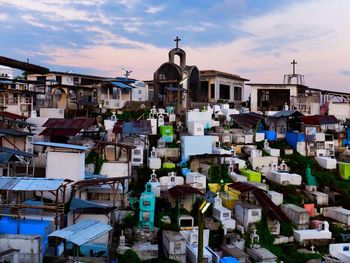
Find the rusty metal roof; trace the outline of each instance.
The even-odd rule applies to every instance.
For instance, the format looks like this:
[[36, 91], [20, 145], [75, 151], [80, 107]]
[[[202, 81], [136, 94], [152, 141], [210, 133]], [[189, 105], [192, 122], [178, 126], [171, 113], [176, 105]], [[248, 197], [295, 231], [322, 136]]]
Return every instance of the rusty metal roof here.
[[28, 117], [23, 116], [16, 114], [4, 111], [1, 111], [0, 114], [1, 117], [3, 117], [14, 120], [24, 120], [28, 118]]
[[80, 129], [53, 129], [47, 128], [41, 132], [40, 135], [45, 136], [73, 136], [77, 135], [80, 131]]
[[131, 176], [125, 176], [123, 177], [119, 177], [103, 178], [93, 179], [81, 180], [76, 182], [72, 184], [72, 187], [77, 188], [81, 187], [94, 186], [98, 185], [109, 184], [119, 182], [126, 180], [131, 179]]
[[299, 118], [304, 124], [311, 125], [320, 125], [331, 124], [335, 124], [339, 123], [339, 120], [333, 115], [314, 115], [312, 116], [300, 116]]
[[41, 126], [52, 129], [79, 129], [79, 130], [83, 129], [87, 129], [92, 126], [95, 122], [95, 119], [91, 118], [76, 118], [72, 119], [54, 118], [50, 118]]
[[173, 187], [168, 190], [169, 195], [174, 198], [177, 198], [183, 196], [195, 194], [202, 195], [204, 194], [199, 190], [198, 189], [191, 186], [187, 184], [182, 184], [184, 185], [178, 185]]
[[0, 190], [21, 191], [55, 191], [60, 188], [63, 184], [64, 183], [64, 179], [54, 179], [42, 178], [22, 177], [0, 177]]
[[265, 117], [264, 116], [256, 113], [245, 113], [243, 114], [236, 114], [230, 115], [232, 120], [239, 126], [244, 129], [251, 129], [255, 128], [256, 124], [261, 120]]
[[281, 211], [280, 207], [276, 206], [272, 201], [267, 195], [266, 191], [263, 190], [253, 185], [246, 182], [237, 182], [230, 184], [228, 187], [238, 191], [241, 193], [246, 193], [248, 192], [254, 194], [254, 195], [256, 199], [262, 207], [264, 207], [269, 215], [275, 219], [279, 220], [280, 221], [289, 221], [285, 214]]

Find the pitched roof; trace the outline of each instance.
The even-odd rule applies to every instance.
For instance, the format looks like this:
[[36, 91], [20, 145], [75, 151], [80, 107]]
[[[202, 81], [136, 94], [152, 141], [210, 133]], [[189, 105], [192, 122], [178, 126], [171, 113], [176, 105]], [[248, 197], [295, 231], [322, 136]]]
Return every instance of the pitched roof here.
[[95, 120], [92, 118], [76, 118], [72, 119], [54, 118], [50, 118], [41, 126], [52, 129], [77, 129], [81, 130], [82, 129], [86, 129], [90, 127], [94, 124]]
[[298, 111], [288, 110], [282, 110], [280, 111], [279, 111], [272, 116], [273, 117], [279, 118], [282, 117], [300, 116], [304, 115]]
[[24, 120], [28, 118], [28, 117], [23, 116], [9, 112], [3, 111], [1, 111], [0, 114], [1, 117], [3, 117], [14, 120]]
[[67, 149], [83, 151], [87, 150], [91, 147], [86, 146], [70, 144], [61, 143], [47, 142], [33, 142], [33, 145], [44, 146], [56, 148], [60, 148]]
[[40, 135], [47, 136], [74, 136], [79, 133], [82, 129], [87, 129], [92, 126], [95, 122], [95, 119], [91, 118], [76, 118], [72, 119], [54, 118], [49, 118], [42, 126], [47, 128], [41, 132]]
[[280, 208], [273, 203], [271, 199], [267, 196], [266, 191], [263, 190], [253, 185], [246, 182], [236, 182], [231, 184], [227, 187], [237, 190], [241, 193], [250, 193], [254, 194], [255, 198], [256, 198], [260, 205], [266, 209], [270, 216], [280, 221], [289, 221], [285, 214], [282, 212]]
[[230, 115], [232, 120], [239, 126], [244, 129], [251, 129], [255, 128], [256, 124], [261, 120], [265, 117], [264, 116], [256, 113], [245, 113], [243, 114], [234, 114]]
[[102, 223], [98, 221], [94, 220], [84, 220], [80, 222], [69, 226], [60, 230], [57, 230], [50, 234], [49, 237], [58, 237], [64, 239], [73, 243], [78, 246], [80, 246], [94, 240], [108, 232], [113, 229], [110, 225]]
[[19, 130], [13, 129], [9, 129], [4, 128], [0, 129], [0, 134], [3, 134], [13, 136], [19, 137], [24, 136], [33, 135], [32, 133]]
[[183, 196], [196, 194], [201, 195], [203, 195], [203, 193], [199, 190], [198, 189], [191, 186], [187, 184], [182, 184], [184, 185], [177, 185], [169, 189], [168, 192], [171, 197], [176, 198]]
[[0, 177], [0, 190], [21, 191], [55, 191], [60, 188], [64, 181], [64, 179], [53, 179], [43, 178], [21, 177]]
[[335, 124], [339, 123], [339, 120], [333, 115], [314, 115], [312, 116], [300, 116], [299, 118], [304, 124], [311, 125], [318, 125], [331, 124]]
[[49, 72], [49, 69], [44, 67], [28, 63], [1, 56], [0, 57], [0, 65], [8, 66], [9, 67], [24, 70], [32, 73], [36, 73], [45, 74]]

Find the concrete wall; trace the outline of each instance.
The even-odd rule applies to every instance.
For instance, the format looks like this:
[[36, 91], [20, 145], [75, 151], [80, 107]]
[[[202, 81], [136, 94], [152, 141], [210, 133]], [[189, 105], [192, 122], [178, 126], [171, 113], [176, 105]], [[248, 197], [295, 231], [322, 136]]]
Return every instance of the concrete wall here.
[[346, 118], [350, 118], [350, 104], [344, 103], [330, 103], [329, 106], [329, 115], [333, 115], [337, 118], [341, 120], [345, 120]]
[[69, 179], [76, 181], [83, 180], [85, 177], [85, 153], [61, 152], [48, 152], [47, 155], [46, 174], [46, 178], [54, 178], [58, 179], [62, 178]]
[[3, 251], [11, 249], [20, 249], [18, 260], [22, 263], [42, 263], [43, 259], [41, 247], [41, 236], [37, 235], [14, 235], [10, 234], [10, 235], [5, 234], [0, 236], [0, 251]]
[[121, 177], [128, 176], [129, 163], [125, 162], [105, 162], [102, 166], [100, 174], [105, 175], [108, 177]]
[[64, 110], [57, 108], [40, 108], [40, 111], [39, 116], [43, 118], [64, 118]]

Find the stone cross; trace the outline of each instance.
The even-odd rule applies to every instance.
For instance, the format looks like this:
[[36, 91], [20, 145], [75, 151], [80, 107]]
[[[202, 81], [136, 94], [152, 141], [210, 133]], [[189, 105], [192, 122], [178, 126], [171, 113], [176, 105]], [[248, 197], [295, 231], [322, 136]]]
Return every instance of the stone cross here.
[[293, 75], [295, 75], [295, 65], [298, 63], [293, 59], [294, 60], [290, 63], [293, 65]]
[[178, 46], [180, 41], [182, 40], [177, 36], [176, 37], [174, 40], [176, 43], [176, 48], [179, 48], [179, 46]]

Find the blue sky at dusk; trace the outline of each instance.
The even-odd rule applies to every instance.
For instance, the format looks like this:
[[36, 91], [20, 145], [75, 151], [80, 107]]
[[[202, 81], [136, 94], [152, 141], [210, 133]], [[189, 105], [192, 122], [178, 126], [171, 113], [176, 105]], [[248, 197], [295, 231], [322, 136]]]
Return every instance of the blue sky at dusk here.
[[196, 65], [201, 69], [214, 69], [240, 75], [255, 83], [268, 82], [277, 83], [283, 81], [283, 75], [291, 72], [290, 60], [298, 60], [297, 72], [305, 75], [306, 84], [314, 88], [346, 91], [350, 91], [350, 15], [350, 1], [344, 0], [330, 1], [326, 0], [282, 1], [273, 0], [189, 1], [159, 1], [119, 0], [112, 1], [96, 0], [34, 0], [0, 0], [0, 41], [1, 55], [25, 61], [28, 57], [30, 62], [48, 67], [52, 70], [70, 71], [111, 77], [122, 75], [122, 66], [133, 70], [133, 77], [146, 80], [152, 79], [153, 73], [159, 65], [166, 61], [168, 51], [176, 45], [173, 40], [178, 34], [182, 40], [179, 46], [187, 52], [187, 62], [191, 65]]

